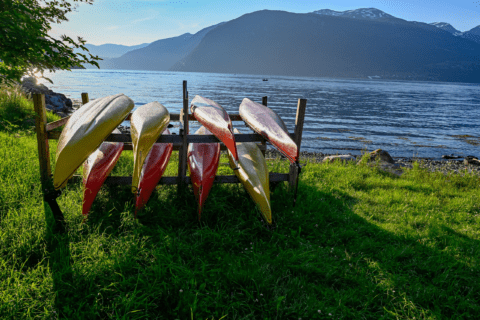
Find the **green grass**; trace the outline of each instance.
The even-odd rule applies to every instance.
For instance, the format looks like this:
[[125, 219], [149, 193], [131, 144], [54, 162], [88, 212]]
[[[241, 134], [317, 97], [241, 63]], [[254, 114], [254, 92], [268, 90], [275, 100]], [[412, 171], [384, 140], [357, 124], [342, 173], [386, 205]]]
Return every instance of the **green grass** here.
[[[102, 187], [86, 223], [82, 223], [82, 184], [69, 184], [58, 200], [67, 220], [68, 232], [63, 235], [47, 236], [40, 184], [35, 135], [1, 130], [0, 135], [0, 272], [0, 319], [41, 318], [72, 319], [269, 319], [476, 319], [480, 313], [480, 182], [478, 176], [445, 175], [425, 171], [416, 166], [399, 178], [369, 166], [337, 163], [319, 164], [308, 162], [301, 176], [297, 206], [292, 207], [292, 195], [283, 184], [276, 188], [271, 197], [276, 228], [270, 230], [265, 227], [254, 204], [240, 185], [215, 185], [206, 204], [201, 223], [197, 221], [195, 201], [190, 188], [183, 200], [177, 198], [176, 187], [160, 187], [138, 219], [133, 218], [133, 199], [128, 186]], [[123, 154], [113, 173], [117, 175], [132, 174], [131, 151]], [[279, 172], [287, 172], [287, 162], [270, 161], [270, 169]], [[165, 175], [174, 175], [177, 161], [175, 152]], [[228, 166], [220, 166], [220, 174], [232, 174]], [[52, 165], [56, 144], [51, 140]]]

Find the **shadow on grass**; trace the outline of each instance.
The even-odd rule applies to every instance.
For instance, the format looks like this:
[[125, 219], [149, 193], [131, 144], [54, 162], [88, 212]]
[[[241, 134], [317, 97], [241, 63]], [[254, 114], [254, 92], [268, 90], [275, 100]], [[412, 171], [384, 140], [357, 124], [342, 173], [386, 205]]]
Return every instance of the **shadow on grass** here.
[[[268, 231], [257, 218], [260, 214], [241, 186], [233, 185], [214, 186], [199, 224], [193, 193], [188, 191], [184, 198], [177, 198], [175, 186], [157, 190], [138, 220], [133, 219], [133, 198], [128, 187], [108, 187], [94, 204], [82, 237], [70, 244], [67, 236], [59, 238], [51, 253], [57, 308], [64, 316], [126, 318], [152, 317], [217, 319], [226, 314], [232, 319], [314, 319], [329, 313], [339, 318], [474, 318], [480, 311], [478, 255], [480, 242], [446, 227], [430, 228], [432, 244], [422, 238], [388, 232], [354, 213], [353, 208], [359, 201], [339, 190], [326, 193], [301, 182], [297, 207], [292, 206], [292, 196], [285, 186], [279, 186], [272, 195], [272, 204], [277, 228]], [[84, 245], [84, 249], [76, 249], [78, 258], [73, 269], [69, 249], [71, 245]], [[472, 247], [471, 260], [459, 258], [459, 254]], [[84, 244], [90, 237], [93, 245]], [[99, 252], [90, 256], [88, 250]]]

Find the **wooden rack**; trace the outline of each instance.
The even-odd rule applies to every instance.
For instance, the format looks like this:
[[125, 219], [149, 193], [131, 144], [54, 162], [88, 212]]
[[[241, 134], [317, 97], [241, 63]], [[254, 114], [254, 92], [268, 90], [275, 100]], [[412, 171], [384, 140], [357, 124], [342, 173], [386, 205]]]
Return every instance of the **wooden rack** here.
[[[186, 175], [187, 171], [187, 149], [189, 143], [221, 143], [221, 150], [227, 150], [215, 135], [199, 135], [189, 134], [189, 121], [196, 121], [192, 114], [189, 114], [188, 101], [187, 82], [183, 80], [183, 108], [180, 114], [170, 114], [170, 122], [180, 122], [180, 131], [178, 135], [162, 135], [158, 138], [157, 143], [173, 143], [173, 150], [179, 151], [178, 176], [162, 177], [159, 184], [172, 185], [177, 184], [179, 192], [184, 192], [186, 184], [191, 184], [190, 177]], [[69, 116], [48, 124], [46, 118], [45, 98], [44, 94], [34, 94], [33, 98], [36, 115], [36, 129], [38, 145], [41, 183], [44, 196], [52, 192], [52, 178], [48, 140], [59, 140], [60, 132], [53, 130], [67, 123]], [[294, 190], [294, 200], [295, 202], [300, 168], [296, 164], [291, 164], [289, 174], [275, 173], [270, 173], [269, 177], [272, 187], [283, 181], [288, 181], [291, 189]], [[291, 136], [300, 150], [306, 106], [306, 99], [299, 99], [297, 107], [295, 130]], [[235, 134], [235, 142], [258, 142], [260, 149], [265, 156], [266, 141], [260, 134], [254, 133], [252, 134]], [[132, 150], [131, 136], [127, 134], [111, 134], [105, 141], [125, 143], [123, 150]], [[131, 185], [132, 176], [109, 176], [104, 183], [111, 185]], [[234, 175], [216, 176], [215, 183], [239, 183], [238, 178]], [[230, 114], [231, 121], [243, 121], [239, 114]], [[82, 93], [82, 104], [89, 103], [88, 93]], [[79, 181], [80, 176], [74, 176], [70, 181]], [[267, 97], [263, 97], [262, 103], [267, 106]], [[130, 121], [131, 113], [125, 120]]]

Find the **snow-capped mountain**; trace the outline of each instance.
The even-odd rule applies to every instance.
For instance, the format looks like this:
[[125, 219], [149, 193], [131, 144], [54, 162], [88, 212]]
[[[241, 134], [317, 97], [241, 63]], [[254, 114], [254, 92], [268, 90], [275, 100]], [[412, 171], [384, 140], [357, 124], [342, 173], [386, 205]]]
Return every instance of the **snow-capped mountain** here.
[[456, 36], [473, 41], [479, 43], [480, 43], [480, 26], [475, 27], [468, 31], [462, 32], [454, 28], [454, 27], [447, 23], [443, 22], [435, 22], [429, 24], [432, 25], [448, 32]]
[[360, 8], [355, 10], [341, 11], [336, 11], [328, 9], [324, 9], [312, 12], [314, 13], [322, 15], [335, 16], [352, 18], [361, 19], [373, 19], [377, 20], [380, 19], [399, 19], [395, 17], [375, 8]]
[[432, 25], [446, 31], [451, 33], [455, 35], [460, 35], [462, 32], [454, 28], [451, 24], [443, 22], [432, 22], [434, 23], [429, 23]]

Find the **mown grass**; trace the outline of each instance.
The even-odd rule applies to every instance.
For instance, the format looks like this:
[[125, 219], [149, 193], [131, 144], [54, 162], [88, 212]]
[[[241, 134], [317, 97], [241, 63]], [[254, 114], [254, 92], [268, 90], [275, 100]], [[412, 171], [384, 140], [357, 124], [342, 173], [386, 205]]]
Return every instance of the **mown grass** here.
[[[479, 239], [480, 205], [479, 176], [430, 173], [416, 166], [399, 177], [362, 165], [335, 163], [325, 164], [307, 163], [301, 177], [297, 206], [292, 207], [292, 195], [283, 184], [276, 188], [271, 197], [276, 228], [268, 230], [259, 218], [259, 212], [240, 185], [215, 185], [207, 202], [200, 224], [197, 219], [194, 197], [190, 188], [185, 198], [177, 198], [176, 187], [160, 187], [138, 219], [133, 219], [134, 203], [128, 186], [103, 187], [85, 224], [81, 215], [82, 189], [81, 184], [69, 184], [58, 200], [68, 224], [68, 233], [48, 238], [40, 187], [35, 135], [14, 133], [3, 129], [0, 133], [0, 240], [0, 318], [104, 319], [317, 319], [476, 319], [480, 313], [480, 244]], [[131, 152], [124, 152], [112, 174], [129, 175], [132, 170]], [[273, 171], [284, 172], [288, 169], [285, 161], [270, 161], [269, 166]], [[177, 161], [175, 152], [165, 175], [174, 175]], [[220, 166], [221, 174], [232, 174], [228, 166]], [[51, 140], [52, 163], [56, 143]]]

